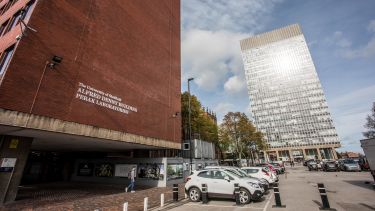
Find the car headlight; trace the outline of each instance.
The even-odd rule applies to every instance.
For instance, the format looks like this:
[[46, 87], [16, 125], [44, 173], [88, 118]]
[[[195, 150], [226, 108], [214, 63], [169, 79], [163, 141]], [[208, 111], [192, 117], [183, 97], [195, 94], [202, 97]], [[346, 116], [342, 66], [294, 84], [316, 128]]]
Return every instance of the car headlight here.
[[260, 187], [257, 183], [249, 182], [248, 183], [249, 185], [255, 188], [260, 188]]

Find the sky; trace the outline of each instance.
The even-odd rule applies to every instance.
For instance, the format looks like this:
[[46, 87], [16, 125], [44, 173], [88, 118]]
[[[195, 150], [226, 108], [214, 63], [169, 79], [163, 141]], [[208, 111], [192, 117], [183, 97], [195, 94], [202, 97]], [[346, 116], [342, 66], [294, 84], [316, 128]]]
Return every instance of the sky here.
[[278, 0], [181, 0], [181, 33], [182, 91], [187, 91], [187, 79], [191, 77], [195, 78], [190, 85], [191, 94], [196, 95], [203, 105], [217, 113], [219, 123], [228, 111], [249, 113], [249, 102], [239, 41], [254, 35], [296, 23], [300, 25], [305, 37], [324, 91], [332, 118], [342, 145], [338, 151], [348, 151], [363, 152], [359, 140], [364, 138], [361, 133], [365, 130], [366, 116], [370, 113], [372, 105], [375, 100], [375, 1], [371, 0]]

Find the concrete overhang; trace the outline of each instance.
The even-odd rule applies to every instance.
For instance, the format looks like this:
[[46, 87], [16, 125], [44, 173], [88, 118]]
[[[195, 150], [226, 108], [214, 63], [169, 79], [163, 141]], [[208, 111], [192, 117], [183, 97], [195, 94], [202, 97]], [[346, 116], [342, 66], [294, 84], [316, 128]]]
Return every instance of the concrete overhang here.
[[32, 150], [65, 151], [101, 151], [106, 152], [110, 151], [115, 152], [119, 152], [131, 149], [180, 149], [182, 144], [165, 140], [126, 133], [97, 127], [40, 116], [2, 109], [0, 109], [0, 134], [6, 135], [30, 137], [34, 138], [32, 146]]

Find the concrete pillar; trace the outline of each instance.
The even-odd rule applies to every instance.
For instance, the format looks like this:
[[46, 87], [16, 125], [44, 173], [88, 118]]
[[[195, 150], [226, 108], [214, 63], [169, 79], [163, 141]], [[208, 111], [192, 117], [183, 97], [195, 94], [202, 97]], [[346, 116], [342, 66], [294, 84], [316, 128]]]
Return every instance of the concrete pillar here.
[[319, 161], [320, 160], [322, 160], [322, 157], [320, 152], [320, 148], [316, 148]]
[[279, 152], [280, 151], [276, 150], [276, 161], [279, 161], [279, 156], [280, 158]]
[[306, 157], [306, 153], [305, 149], [301, 149], [303, 153], [303, 157], [305, 161], [306, 159], [307, 155]]
[[335, 150], [335, 148], [331, 148], [333, 156], [333, 157], [336, 161], [338, 158], [337, 154]]
[[[0, 204], [8, 203], [14, 201], [16, 197], [19, 185], [23, 175], [23, 171], [27, 160], [32, 142], [32, 138], [23, 137], [7, 136], [4, 135], [0, 136], [1, 140], [0, 151], [0, 165], [4, 167], [5, 163], [7, 167], [0, 168]], [[10, 167], [14, 165], [14, 167]]]
[[288, 151], [290, 161], [293, 161], [291, 160], [295, 161], [294, 160], [293, 156], [292, 151], [290, 148]]

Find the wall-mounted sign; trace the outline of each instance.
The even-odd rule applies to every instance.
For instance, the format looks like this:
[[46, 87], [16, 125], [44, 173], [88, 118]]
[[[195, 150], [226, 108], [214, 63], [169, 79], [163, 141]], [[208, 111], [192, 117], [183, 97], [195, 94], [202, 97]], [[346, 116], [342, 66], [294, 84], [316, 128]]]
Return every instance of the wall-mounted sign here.
[[78, 167], [78, 170], [77, 175], [80, 176], [91, 176], [93, 175], [94, 165], [95, 164], [89, 163], [80, 163]]
[[90, 103], [109, 109], [126, 114], [130, 112], [137, 112], [137, 108], [126, 104], [126, 103], [122, 102], [122, 99], [116, 96], [106, 92], [104, 92], [95, 88], [80, 82], [79, 81], [78, 91], [77, 89], [76, 97], [77, 99]]
[[16, 164], [17, 158], [3, 158], [1, 159], [0, 172], [12, 172]]
[[9, 145], [9, 148], [14, 149], [16, 149], [18, 145], [19, 141], [18, 139], [14, 138], [12, 138]]

